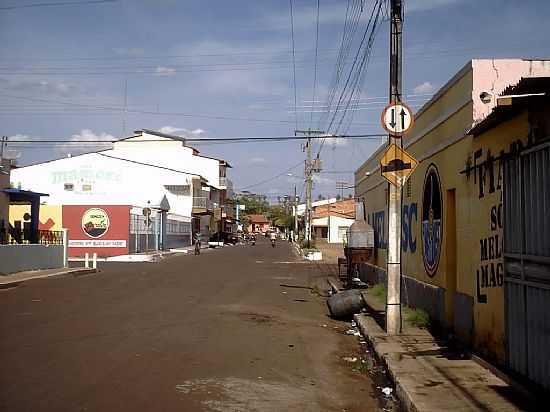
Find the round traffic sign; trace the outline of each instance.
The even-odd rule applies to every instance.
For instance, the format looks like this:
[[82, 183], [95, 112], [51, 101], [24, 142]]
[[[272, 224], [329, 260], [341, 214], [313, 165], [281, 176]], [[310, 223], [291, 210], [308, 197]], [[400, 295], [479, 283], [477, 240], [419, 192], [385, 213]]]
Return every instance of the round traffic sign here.
[[394, 102], [386, 106], [383, 111], [381, 117], [381, 122], [383, 127], [387, 132], [396, 137], [399, 137], [407, 133], [411, 128], [414, 122], [414, 119], [412, 111], [405, 103], [399, 102]]

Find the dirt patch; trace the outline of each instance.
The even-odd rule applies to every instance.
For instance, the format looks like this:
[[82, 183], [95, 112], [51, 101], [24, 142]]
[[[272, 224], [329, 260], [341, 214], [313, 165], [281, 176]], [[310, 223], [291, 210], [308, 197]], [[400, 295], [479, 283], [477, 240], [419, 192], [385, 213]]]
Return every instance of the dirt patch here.
[[215, 412], [276, 411], [288, 410], [288, 406], [292, 404], [293, 410], [310, 411], [318, 411], [322, 409], [315, 398], [314, 392], [309, 390], [309, 386], [286, 382], [264, 380], [261, 376], [254, 379], [245, 379], [233, 377], [217, 379], [205, 379], [189, 380], [175, 386], [175, 390], [181, 394], [191, 396], [197, 399], [203, 399], [199, 402], [206, 410]]

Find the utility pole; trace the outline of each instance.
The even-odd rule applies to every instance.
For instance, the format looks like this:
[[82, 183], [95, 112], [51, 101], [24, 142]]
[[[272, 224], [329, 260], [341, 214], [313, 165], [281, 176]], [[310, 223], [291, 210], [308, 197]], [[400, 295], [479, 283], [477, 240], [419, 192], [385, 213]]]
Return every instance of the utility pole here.
[[2, 166], [2, 163], [1, 163], [4, 157], [4, 148], [6, 144], [7, 140], [7, 138], [6, 136], [2, 136], [0, 144], [0, 166]]
[[298, 204], [297, 191], [296, 185], [294, 185], [294, 200], [293, 204], [294, 218], [294, 239], [292, 240], [296, 241], [298, 238], [298, 221], [297, 208]]
[[312, 194], [313, 172], [318, 172], [321, 170], [319, 157], [312, 162], [311, 155], [311, 135], [322, 135], [326, 133], [318, 130], [307, 129], [309, 130], [295, 130], [295, 135], [299, 133], [302, 134], [307, 135], [307, 142], [305, 146], [306, 155], [305, 170], [305, 181], [306, 185], [305, 192], [306, 199], [305, 222], [305, 238], [308, 248], [310, 247], [311, 239], [311, 228], [312, 206]]
[[[401, 313], [401, 224], [402, 188], [388, 183], [389, 188], [388, 211], [388, 242], [387, 265], [387, 289], [386, 312], [386, 332], [390, 335], [395, 335], [401, 333], [402, 326]], [[390, 0], [391, 5], [390, 36], [390, 103], [401, 102], [402, 56], [402, 19], [403, 15], [402, 0]], [[388, 139], [388, 144], [402, 145], [401, 139], [390, 133]]]

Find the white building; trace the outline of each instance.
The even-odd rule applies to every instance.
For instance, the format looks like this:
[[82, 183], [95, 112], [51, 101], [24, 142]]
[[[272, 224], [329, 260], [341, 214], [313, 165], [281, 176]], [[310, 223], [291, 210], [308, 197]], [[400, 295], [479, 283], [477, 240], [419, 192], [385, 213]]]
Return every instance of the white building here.
[[324, 204], [318, 205], [313, 208], [312, 223], [312, 229], [315, 239], [320, 240], [324, 240], [330, 243], [342, 243], [345, 241], [346, 233], [349, 228], [355, 221], [355, 199], [349, 199], [331, 202], [330, 199]]
[[[191, 244], [192, 232], [201, 232], [208, 237], [214, 233], [225, 230], [223, 218], [227, 217], [227, 212], [221, 212], [221, 206], [225, 201], [230, 183], [226, 178], [226, 168], [230, 167], [225, 161], [200, 155], [196, 149], [186, 146], [184, 138], [148, 130], [136, 131], [133, 136], [115, 142], [112, 149], [65, 158], [14, 169], [11, 178], [12, 185], [28, 190], [39, 190], [51, 195], [43, 203], [63, 207], [63, 226], [70, 224], [79, 231], [70, 207], [82, 205], [98, 208], [107, 214], [106, 208], [113, 206], [127, 206], [130, 214], [127, 242], [128, 253], [144, 251], [144, 247], [164, 249]], [[119, 228], [115, 244], [122, 245], [124, 228]], [[98, 247], [110, 247], [111, 243], [94, 240]], [[41, 222], [49, 217], [40, 215]], [[113, 208], [113, 213], [121, 213]]]

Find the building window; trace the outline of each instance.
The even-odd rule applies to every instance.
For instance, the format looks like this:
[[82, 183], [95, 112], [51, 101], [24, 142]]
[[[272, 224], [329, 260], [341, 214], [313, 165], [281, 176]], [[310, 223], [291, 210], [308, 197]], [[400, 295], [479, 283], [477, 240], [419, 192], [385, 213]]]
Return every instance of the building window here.
[[82, 187], [82, 191], [90, 191], [92, 190], [92, 186], [89, 184], [83, 184]]
[[64, 190], [67, 191], [73, 191], [74, 189], [74, 184], [70, 183], [65, 183], [64, 186]]

